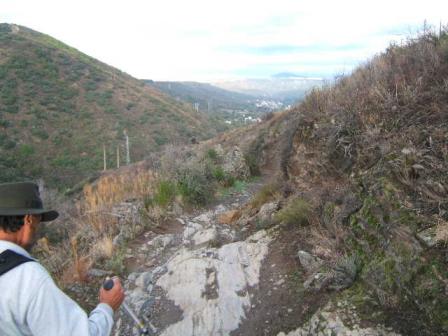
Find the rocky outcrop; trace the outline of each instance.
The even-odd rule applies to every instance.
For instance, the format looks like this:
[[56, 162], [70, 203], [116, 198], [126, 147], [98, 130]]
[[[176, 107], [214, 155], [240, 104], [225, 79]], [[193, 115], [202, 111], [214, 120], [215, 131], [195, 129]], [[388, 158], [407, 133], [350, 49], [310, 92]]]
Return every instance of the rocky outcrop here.
[[239, 179], [246, 179], [251, 176], [249, 168], [245, 161], [244, 156], [242, 152], [239, 147], [236, 146], [231, 150], [224, 156], [223, 169], [226, 173]]
[[265, 222], [272, 221], [274, 213], [278, 210], [279, 206], [279, 202], [271, 202], [263, 205], [260, 209], [258, 213], [257, 217], [260, 221]]
[[256, 285], [259, 279], [261, 263], [268, 250], [268, 244], [270, 239], [263, 230], [245, 241], [228, 244], [218, 249], [205, 248], [194, 250], [183, 249], [176, 254], [166, 266], [167, 272], [161, 276], [157, 283], [167, 293], [167, 297], [183, 310], [182, 320], [168, 327], [161, 335], [226, 335], [237, 328], [241, 320], [245, 315], [245, 310], [251, 307], [249, 288]]
[[297, 255], [302, 266], [307, 272], [311, 272], [316, 271], [325, 263], [320, 258], [316, 257], [305, 251], [300, 250]]
[[117, 246], [134, 237], [137, 232], [143, 230], [142, 221], [141, 209], [143, 208], [143, 204], [141, 202], [129, 201], [126, 202], [122, 202], [114, 206], [111, 210], [110, 215], [117, 219], [117, 226], [121, 231], [113, 239], [113, 244]]

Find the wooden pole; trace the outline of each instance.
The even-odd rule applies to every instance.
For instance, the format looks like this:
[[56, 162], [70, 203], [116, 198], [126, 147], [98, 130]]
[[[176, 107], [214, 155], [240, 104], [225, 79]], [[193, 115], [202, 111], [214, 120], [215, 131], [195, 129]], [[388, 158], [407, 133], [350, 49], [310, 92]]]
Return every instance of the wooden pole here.
[[128, 131], [124, 130], [124, 134], [126, 142], [126, 164], [129, 165], [130, 163], [130, 159], [129, 142], [129, 138], [127, 134], [127, 132]]
[[119, 145], [117, 145], [116, 154], [117, 152], [117, 170], [120, 166], [120, 158]]
[[104, 172], [107, 168], [106, 152], [106, 148], [104, 144], [103, 145], [103, 170]]

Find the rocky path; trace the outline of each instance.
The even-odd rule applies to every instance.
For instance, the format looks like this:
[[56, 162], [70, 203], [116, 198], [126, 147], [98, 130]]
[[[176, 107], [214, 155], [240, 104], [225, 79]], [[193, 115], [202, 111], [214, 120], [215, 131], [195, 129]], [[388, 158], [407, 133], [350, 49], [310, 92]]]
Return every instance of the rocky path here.
[[[381, 328], [360, 328], [353, 306], [348, 309], [341, 309], [346, 303], [338, 303], [332, 306], [329, 293], [323, 292], [304, 292], [302, 284], [305, 279], [305, 273], [298, 262], [297, 251], [307, 245], [297, 229], [273, 228], [268, 230], [254, 228], [254, 217], [231, 224], [222, 224], [222, 217], [243, 206], [259, 186], [251, 186], [243, 191], [232, 195], [210, 209], [200, 213], [180, 216], [167, 223], [158, 232], [147, 232], [136, 240], [131, 246], [127, 265], [132, 271], [125, 281], [128, 304], [146, 324], [155, 327], [151, 335], [182, 336], [230, 335], [234, 336], [285, 335], [368, 335], [372, 336], [395, 335], [392, 331]], [[126, 314], [120, 311], [113, 335], [118, 336], [139, 335], [133, 323]], [[347, 318], [351, 321], [350, 328], [345, 325]]]
[[[225, 205], [220, 204], [212, 209], [195, 216], [181, 216], [171, 223], [174, 232], [162, 234], [147, 233], [133, 251], [135, 272], [131, 273], [125, 283], [127, 291], [127, 302], [140, 316], [150, 320], [157, 330], [156, 335], [228, 335], [240, 325], [251, 305], [251, 290], [259, 284], [261, 264], [268, 253], [269, 243], [275, 238], [262, 229], [242, 241], [240, 230], [229, 225], [219, 224], [218, 217], [245, 202], [251, 194], [243, 191], [233, 203]], [[130, 320], [121, 313], [114, 335], [132, 335], [136, 333]]]

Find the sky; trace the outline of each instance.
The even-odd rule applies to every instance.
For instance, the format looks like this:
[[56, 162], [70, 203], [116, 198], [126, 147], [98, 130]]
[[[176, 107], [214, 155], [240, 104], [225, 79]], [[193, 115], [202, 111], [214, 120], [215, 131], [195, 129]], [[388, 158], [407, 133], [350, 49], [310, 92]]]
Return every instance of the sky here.
[[99, 60], [140, 79], [213, 82], [223, 80], [251, 78], [268, 78], [276, 73], [289, 72], [301, 76], [330, 78], [337, 75], [346, 74], [375, 55], [385, 50], [391, 41], [399, 43], [421, 31], [425, 21], [437, 28], [448, 23], [448, 1], [434, 0], [419, 1], [387, 0], [366, 1], [358, 0], [219, 0], [0, 0], [0, 22], [12, 23], [24, 26], [49, 35]]

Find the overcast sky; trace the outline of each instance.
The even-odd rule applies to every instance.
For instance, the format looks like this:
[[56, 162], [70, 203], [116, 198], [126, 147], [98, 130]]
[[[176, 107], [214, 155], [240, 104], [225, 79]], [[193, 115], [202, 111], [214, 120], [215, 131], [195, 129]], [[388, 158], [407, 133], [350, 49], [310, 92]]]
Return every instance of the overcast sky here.
[[448, 22], [448, 1], [430, 0], [423, 1], [383, 0], [370, 1], [352, 0], [221, 0], [145, 0], [0, 0], [0, 22], [14, 23], [28, 27], [56, 38], [83, 52], [138, 78], [161, 80], [187, 80], [208, 81], [236, 78], [264, 78], [280, 72], [291, 72], [306, 76], [330, 77], [337, 74], [348, 73], [356, 66], [387, 47], [391, 40], [399, 42], [423, 27], [424, 20], [437, 27]]

